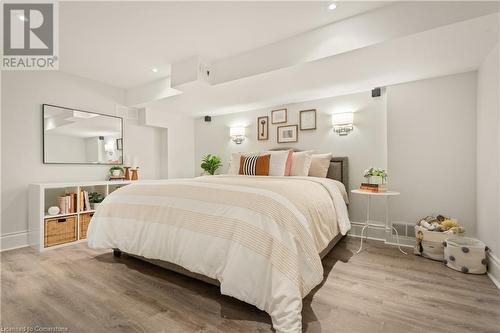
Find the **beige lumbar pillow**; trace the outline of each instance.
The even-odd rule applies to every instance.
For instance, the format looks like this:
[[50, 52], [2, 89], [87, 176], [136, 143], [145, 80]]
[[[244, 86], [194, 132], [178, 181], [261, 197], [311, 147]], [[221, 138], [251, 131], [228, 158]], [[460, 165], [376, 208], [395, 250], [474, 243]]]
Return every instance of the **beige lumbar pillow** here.
[[295, 152], [293, 153], [291, 169], [290, 174], [290, 176], [308, 176], [309, 172], [309, 169], [311, 165], [312, 153], [314, 151], [305, 151], [301, 152]]
[[311, 163], [308, 174], [309, 176], [326, 178], [330, 164], [330, 162], [332, 155], [331, 153], [327, 153], [325, 154], [313, 154], [312, 157]]

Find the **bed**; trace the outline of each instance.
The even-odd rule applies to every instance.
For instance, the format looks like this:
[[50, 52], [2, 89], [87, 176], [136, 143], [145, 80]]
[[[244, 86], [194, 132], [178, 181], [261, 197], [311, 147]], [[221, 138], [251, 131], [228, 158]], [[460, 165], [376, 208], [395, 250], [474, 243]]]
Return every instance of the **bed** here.
[[233, 176], [227, 175], [158, 181], [128, 185], [114, 192], [105, 199], [91, 221], [88, 232], [88, 243], [91, 248], [102, 249], [113, 249], [117, 257], [123, 252], [177, 272], [220, 286], [221, 293], [251, 304], [270, 314], [276, 332], [302, 332], [302, 299], [323, 280], [323, 269], [321, 260], [350, 228], [347, 210], [348, 177], [346, 157], [333, 157], [330, 163], [327, 178], [304, 177]]

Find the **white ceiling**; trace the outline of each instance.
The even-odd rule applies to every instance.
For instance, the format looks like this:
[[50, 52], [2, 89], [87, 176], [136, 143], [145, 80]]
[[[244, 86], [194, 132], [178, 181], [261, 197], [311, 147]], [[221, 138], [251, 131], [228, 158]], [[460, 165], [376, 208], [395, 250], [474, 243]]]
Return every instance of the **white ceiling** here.
[[363, 48], [318, 60], [218, 85], [193, 85], [186, 87], [182, 94], [150, 103], [149, 107], [170, 112], [179, 112], [198, 116], [203, 115], [213, 115], [253, 110], [316, 99], [342, 95], [369, 90], [378, 86], [385, 86], [428, 78], [475, 70], [499, 39], [499, 14], [492, 14], [388, 41], [369, 47]]
[[[212, 115], [257, 109], [368, 90], [372, 88], [461, 72], [475, 70], [500, 37], [499, 2], [342, 2], [337, 1], [338, 7], [334, 12], [327, 9], [328, 2], [65, 2], [60, 5], [60, 70], [126, 89], [127, 99], [142, 100], [146, 103], [128, 104], [188, 115]], [[205, 59], [214, 65], [215, 80], [210, 83], [195, 80], [170, 89], [170, 65], [195, 56]], [[151, 71], [152, 67], [160, 68], [157, 74]]]
[[[210, 61], [221, 60], [257, 48], [264, 46], [315, 28], [381, 7], [386, 6], [388, 2], [367, 1], [363, 2], [337, 2], [337, 8], [334, 12], [327, 9], [329, 2], [319, 1], [287, 2], [155, 2], [136, 1], [138, 2], [60, 2], [59, 12], [60, 26], [60, 70], [123, 88], [131, 88], [169, 75], [170, 64], [195, 56], [200, 56]], [[154, 67], [160, 69], [156, 74], [150, 70]]]

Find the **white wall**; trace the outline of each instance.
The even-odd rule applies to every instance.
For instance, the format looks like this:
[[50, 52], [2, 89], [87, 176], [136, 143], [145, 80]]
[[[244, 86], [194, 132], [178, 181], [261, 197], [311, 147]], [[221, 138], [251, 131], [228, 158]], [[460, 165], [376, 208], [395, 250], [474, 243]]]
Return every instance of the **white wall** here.
[[[311, 131], [299, 131], [299, 137], [298, 142], [292, 145], [288, 144], [278, 144], [276, 139], [277, 125], [270, 124], [268, 141], [260, 141], [256, 140], [257, 132], [256, 121], [259, 116], [271, 116], [271, 109], [266, 109], [212, 117], [212, 122], [205, 122], [203, 118], [196, 119], [195, 126], [195, 163], [196, 173], [200, 174], [200, 161], [203, 155], [208, 153], [220, 155], [224, 164], [220, 172], [225, 173], [227, 169], [227, 163], [231, 153], [242, 151], [248, 152], [265, 150], [271, 148], [292, 146], [303, 150], [313, 149], [317, 152], [331, 152], [337, 156], [349, 156], [350, 185], [351, 189], [359, 187], [364, 169], [371, 166], [387, 167], [385, 97], [373, 99], [368, 91], [366, 92], [275, 107], [280, 108], [284, 107], [288, 109], [288, 124], [298, 124], [299, 110], [317, 109], [317, 130]], [[353, 132], [347, 136], [339, 136], [333, 132], [331, 124], [331, 113], [349, 111], [355, 112], [355, 127]], [[351, 220], [356, 221], [365, 221], [365, 199], [358, 196], [351, 196]], [[245, 126], [247, 138], [241, 145], [237, 145], [230, 141], [229, 130], [230, 126]], [[374, 205], [374, 218], [381, 221], [384, 217], [381, 205]]]
[[391, 173], [390, 180], [391, 186], [403, 194], [393, 200], [392, 219], [415, 222], [420, 218], [428, 215], [441, 213], [458, 219], [460, 224], [465, 226], [468, 235], [475, 235], [476, 199], [476, 78], [475, 72], [461, 74], [413, 82], [389, 87], [387, 93], [388, 139], [388, 167]]
[[167, 171], [168, 178], [188, 178], [194, 176], [194, 118], [187, 116], [166, 111], [161, 109], [147, 108], [144, 115], [144, 120], [145, 124], [166, 128], [166, 135], [168, 143], [167, 153], [169, 158], [163, 159], [162, 163], [167, 165]]
[[[110, 166], [82, 165], [42, 165], [42, 117], [41, 104], [47, 103], [109, 114], [115, 114], [116, 104], [124, 104], [124, 91], [93, 81], [55, 71], [7, 71], [2, 73], [2, 98], [1, 131], [2, 185], [1, 190], [2, 212], [1, 236], [12, 233], [22, 235], [27, 229], [28, 184], [42, 182], [90, 180], [105, 179]], [[160, 173], [159, 150], [161, 134], [157, 128], [138, 125], [137, 121], [126, 120], [124, 128], [124, 142], [125, 154], [139, 156], [141, 177], [145, 179], [159, 178]]]
[[500, 110], [499, 95], [500, 89], [499, 82], [500, 78], [499, 67], [499, 48], [498, 43], [481, 65], [478, 71], [477, 90], [477, 234], [490, 248], [497, 257], [500, 255], [500, 198], [499, 194], [500, 178]]

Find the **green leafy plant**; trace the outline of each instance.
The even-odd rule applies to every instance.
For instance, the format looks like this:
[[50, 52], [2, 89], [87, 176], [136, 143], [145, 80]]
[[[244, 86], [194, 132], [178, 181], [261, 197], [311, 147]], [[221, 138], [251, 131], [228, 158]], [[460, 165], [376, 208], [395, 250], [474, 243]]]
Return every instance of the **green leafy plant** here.
[[387, 170], [385, 169], [379, 168], [375, 168], [371, 167], [371, 168], [365, 170], [364, 175], [365, 178], [367, 178], [375, 176], [379, 176], [386, 180], [388, 176]]
[[118, 170], [122, 173], [124, 173], [124, 169], [120, 166], [114, 165], [116, 166], [112, 166], [109, 170], [110, 174], [114, 173], [112, 172]]
[[222, 166], [221, 159], [220, 157], [215, 155], [207, 154], [202, 159], [201, 168], [206, 172], [211, 175], [214, 175], [215, 171], [220, 167]]
[[104, 195], [100, 194], [102, 193], [94, 192], [90, 192], [88, 196], [89, 196], [89, 202], [92, 203], [101, 203], [104, 199]]

